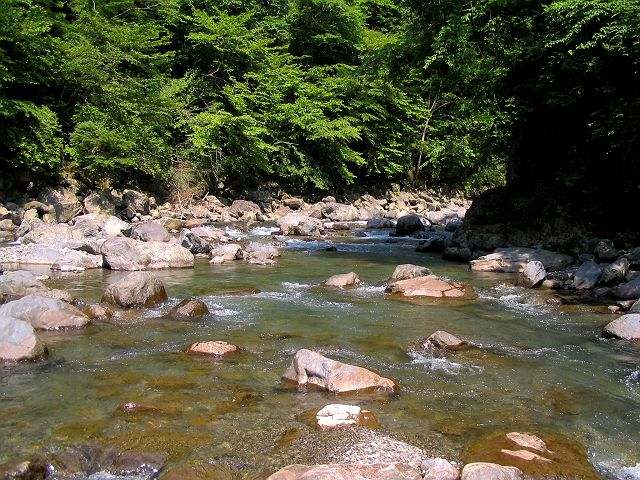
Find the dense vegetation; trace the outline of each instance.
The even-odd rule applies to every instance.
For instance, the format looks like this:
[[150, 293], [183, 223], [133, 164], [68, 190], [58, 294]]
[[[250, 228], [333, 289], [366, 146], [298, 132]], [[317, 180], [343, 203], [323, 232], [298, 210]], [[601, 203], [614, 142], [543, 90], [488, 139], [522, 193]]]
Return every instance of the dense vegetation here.
[[177, 186], [200, 184], [234, 187], [272, 180], [293, 189], [318, 191], [358, 184], [425, 183], [475, 189], [502, 183], [509, 163], [512, 182], [519, 177], [572, 185], [600, 169], [608, 181], [618, 181], [619, 169], [626, 169], [626, 188], [637, 188], [640, 114], [640, 0], [5, 0], [0, 15], [0, 167], [14, 178], [42, 181], [60, 174], [73, 175], [89, 182], [141, 182], [150, 180]]

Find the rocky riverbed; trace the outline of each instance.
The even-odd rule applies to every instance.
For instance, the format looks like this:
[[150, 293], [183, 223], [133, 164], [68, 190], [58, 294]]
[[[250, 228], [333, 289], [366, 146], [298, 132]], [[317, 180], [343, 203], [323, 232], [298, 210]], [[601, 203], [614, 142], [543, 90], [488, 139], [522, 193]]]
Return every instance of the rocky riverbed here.
[[3, 358], [0, 406], [0, 462], [9, 478], [269, 478], [419, 478], [423, 479], [560, 478], [638, 478], [639, 354], [635, 250], [599, 239], [591, 253], [558, 253], [537, 248], [501, 247], [493, 251], [475, 249], [464, 263], [450, 263], [441, 257], [462, 259], [465, 247], [458, 233], [469, 202], [428, 192], [390, 194], [382, 199], [366, 195], [340, 204], [334, 197], [312, 203], [296, 197], [227, 201], [208, 196], [185, 210], [135, 191], [93, 193], [82, 199], [67, 189], [0, 207], [2, 235], [0, 289], [0, 354]]

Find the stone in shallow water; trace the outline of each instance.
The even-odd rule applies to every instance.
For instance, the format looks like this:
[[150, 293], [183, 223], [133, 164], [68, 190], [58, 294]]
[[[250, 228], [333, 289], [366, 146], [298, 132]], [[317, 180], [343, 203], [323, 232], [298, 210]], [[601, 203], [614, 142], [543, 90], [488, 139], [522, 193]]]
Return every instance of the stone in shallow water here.
[[12, 361], [31, 360], [43, 355], [46, 351], [43, 345], [38, 339], [33, 328], [29, 323], [15, 318], [0, 316], [0, 361]]
[[238, 352], [239, 348], [235, 345], [222, 341], [206, 341], [204, 342], [197, 342], [190, 345], [187, 350], [188, 353], [215, 356], [223, 356]]
[[463, 284], [442, 279], [434, 275], [429, 275], [398, 281], [391, 284], [384, 291], [390, 294], [398, 294], [405, 297], [427, 297], [434, 298], [459, 299], [471, 297], [473, 293], [472, 287]]
[[501, 453], [510, 457], [530, 462], [531, 461], [547, 462], [551, 462], [551, 460], [536, 453], [521, 449], [522, 450], [516, 450], [502, 449]]
[[573, 286], [575, 289], [582, 290], [594, 288], [602, 276], [602, 269], [596, 262], [585, 262], [575, 271], [573, 282]]
[[61, 300], [43, 296], [38, 294], [30, 294], [19, 299], [0, 306], [0, 316], [11, 317], [22, 320], [30, 324], [34, 329], [48, 330], [52, 330], [83, 327], [89, 323], [90, 319], [77, 308]]
[[460, 471], [458, 467], [450, 462], [442, 458], [433, 458], [424, 461], [420, 466], [423, 476], [423, 480], [458, 480], [460, 477]]
[[545, 442], [540, 438], [534, 435], [527, 433], [515, 432], [511, 432], [506, 434], [506, 438], [518, 446], [543, 453], [547, 452], [547, 448]]
[[522, 471], [515, 467], [504, 466], [491, 463], [477, 462], [465, 465], [462, 471], [461, 480], [523, 480], [524, 478]]
[[328, 278], [323, 284], [328, 287], [343, 288], [355, 286], [359, 284], [360, 280], [357, 274], [353, 272], [349, 272], [349, 273], [334, 275]]
[[177, 305], [171, 309], [169, 315], [177, 319], [201, 317], [209, 313], [209, 310], [205, 303], [201, 300], [196, 298], [189, 298], [183, 300]]
[[640, 340], [640, 314], [634, 313], [624, 315], [606, 325], [604, 329], [605, 336], [606, 335], [627, 340]]
[[467, 342], [445, 331], [436, 331], [423, 342], [422, 346], [427, 349], [435, 347], [435, 348], [439, 349], [456, 351], [464, 348], [467, 346]]
[[133, 272], [116, 282], [111, 284], [107, 287], [103, 296], [102, 301], [107, 303], [125, 308], [144, 307], [149, 307], [168, 299], [164, 286], [161, 281], [148, 273], [140, 272]]
[[536, 288], [541, 285], [544, 281], [546, 276], [546, 271], [542, 262], [538, 261], [531, 261], [526, 264], [520, 274], [520, 283], [526, 287], [531, 288]]
[[311, 466], [301, 465], [292, 465], [282, 469], [267, 478], [267, 480], [422, 480], [422, 474], [420, 469], [403, 464], [394, 464], [354, 465], [315, 465]]
[[391, 282], [425, 276], [433, 274], [430, 269], [426, 267], [410, 264], [404, 264], [396, 266], [389, 280]]
[[188, 268], [194, 266], [194, 256], [190, 251], [180, 245], [169, 242], [148, 241], [144, 242], [124, 237], [114, 237], [106, 240], [100, 247], [100, 251], [104, 258], [104, 262], [111, 270], [125, 270], [129, 271], [174, 268]]
[[318, 411], [316, 415], [316, 420], [318, 427], [322, 430], [330, 430], [358, 425], [365, 426], [375, 424], [376, 420], [372, 413], [355, 405], [329, 404]]
[[391, 380], [364, 368], [347, 364], [327, 358], [316, 352], [306, 349], [302, 349], [297, 351], [290, 366], [283, 375], [284, 379], [296, 383], [300, 386], [313, 386], [337, 393], [361, 390], [371, 390], [391, 393], [397, 390], [397, 385]]
[[544, 266], [547, 271], [554, 271], [561, 270], [569, 266], [573, 263], [573, 258], [567, 255], [557, 253], [542, 249], [520, 248], [499, 248], [493, 253], [479, 258], [470, 262], [471, 270], [478, 271], [512, 273], [517, 273], [523, 270], [527, 263], [531, 261], [540, 261]]

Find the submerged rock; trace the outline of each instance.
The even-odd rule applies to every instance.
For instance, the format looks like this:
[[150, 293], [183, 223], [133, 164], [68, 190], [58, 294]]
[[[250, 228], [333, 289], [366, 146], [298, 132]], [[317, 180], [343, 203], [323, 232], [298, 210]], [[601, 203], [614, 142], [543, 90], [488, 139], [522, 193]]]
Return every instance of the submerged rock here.
[[354, 465], [331, 464], [333, 465], [314, 465], [310, 466], [302, 465], [290, 465], [269, 476], [267, 480], [422, 480], [422, 474], [420, 469], [403, 464], [397, 463], [390, 464]]
[[397, 266], [388, 281], [391, 282], [424, 276], [433, 275], [430, 269], [426, 267], [410, 264], [402, 264]]
[[393, 381], [364, 368], [347, 364], [331, 359], [311, 350], [303, 349], [297, 351], [290, 366], [283, 375], [284, 379], [295, 383], [299, 386], [313, 386], [333, 392], [339, 393], [362, 390], [372, 390], [393, 393], [398, 387]]
[[207, 341], [203, 342], [197, 342], [190, 345], [187, 350], [188, 353], [212, 356], [217, 356], [219, 357], [238, 352], [239, 348], [235, 345], [222, 341]]
[[359, 425], [360, 426], [365, 426], [373, 424], [377, 421], [370, 411], [364, 410], [360, 407], [355, 405], [331, 404], [327, 405], [317, 412], [316, 417], [317, 426], [323, 431], [336, 429]]
[[45, 353], [45, 347], [38, 339], [32, 326], [27, 322], [0, 314], [0, 361], [7, 361], [12, 362], [26, 360], [31, 360], [41, 356]]
[[147, 273], [139, 272], [133, 272], [116, 282], [111, 284], [107, 287], [101, 301], [124, 308], [145, 307], [149, 307], [168, 299], [163, 283], [160, 280]]
[[88, 317], [75, 307], [61, 300], [47, 297], [37, 294], [29, 294], [17, 300], [12, 301], [0, 306], [0, 316], [11, 317], [27, 322], [35, 329], [48, 330], [54, 330], [68, 328], [78, 328], [87, 325], [90, 321]]
[[334, 275], [325, 280], [324, 285], [328, 287], [343, 288], [352, 287], [357, 285], [361, 282], [357, 274], [353, 272], [347, 273]]
[[522, 271], [528, 262], [534, 261], [538, 261], [542, 263], [546, 271], [554, 271], [561, 270], [569, 266], [574, 262], [571, 256], [542, 249], [519, 248], [499, 248], [493, 253], [481, 257], [470, 262], [472, 271], [498, 272], [509, 273], [518, 273]]
[[385, 291], [390, 294], [398, 294], [405, 297], [427, 297], [436, 298], [459, 299], [471, 296], [473, 292], [471, 287], [463, 284], [449, 281], [440, 278], [434, 275], [424, 276], [398, 281], [388, 285]]
[[492, 463], [477, 462], [465, 465], [462, 471], [461, 480], [523, 480], [524, 478], [523, 472], [516, 467], [504, 466]]
[[627, 340], [640, 340], [640, 313], [630, 313], [622, 316], [606, 325], [604, 329], [605, 336], [606, 335]]
[[177, 305], [171, 309], [169, 315], [174, 318], [179, 319], [201, 317], [209, 313], [209, 310], [205, 303], [201, 300], [196, 298], [189, 298], [183, 300]]

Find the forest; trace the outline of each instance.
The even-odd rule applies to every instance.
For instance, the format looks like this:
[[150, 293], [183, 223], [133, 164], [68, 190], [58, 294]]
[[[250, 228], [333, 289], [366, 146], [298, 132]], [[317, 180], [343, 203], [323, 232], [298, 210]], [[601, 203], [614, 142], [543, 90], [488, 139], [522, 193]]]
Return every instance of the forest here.
[[371, 185], [439, 186], [473, 192], [521, 180], [561, 188], [584, 188], [595, 177], [600, 185], [615, 183], [616, 191], [637, 191], [640, 111], [640, 2], [636, 0], [19, 0], [4, 0], [0, 15], [0, 163], [6, 184], [54, 182], [62, 176], [73, 177], [93, 185], [167, 185], [241, 189], [272, 181], [293, 191], [319, 192]]

